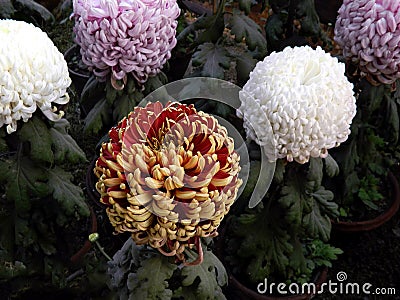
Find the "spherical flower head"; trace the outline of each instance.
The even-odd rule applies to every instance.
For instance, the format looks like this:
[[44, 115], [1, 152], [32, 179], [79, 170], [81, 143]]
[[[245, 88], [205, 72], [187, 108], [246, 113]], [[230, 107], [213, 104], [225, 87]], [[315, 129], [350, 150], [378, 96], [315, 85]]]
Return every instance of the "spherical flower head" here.
[[177, 21], [180, 11], [176, 0], [73, 0], [73, 15], [75, 19], [74, 31], [76, 35], [76, 43], [81, 47], [82, 61], [102, 80], [111, 72], [111, 81], [126, 80], [127, 73], [131, 73], [139, 83], [145, 83], [149, 76], [157, 75], [165, 63], [171, 56], [171, 51], [175, 46], [177, 42], [175, 37], [176, 33]]
[[343, 48], [343, 55], [354, 63], [359, 64], [361, 71], [374, 76], [372, 77], [384, 84], [390, 84], [400, 77], [400, 49], [399, 45], [400, 39], [400, 1], [396, 0], [344, 0], [339, 12], [335, 27], [335, 41]]
[[292, 48], [288, 47], [281, 52], [274, 52], [256, 65], [255, 69], [250, 73], [250, 77], [240, 93], [241, 106], [238, 110], [238, 115], [244, 117], [244, 126], [248, 136], [262, 146], [269, 160], [273, 161], [279, 158], [286, 158], [289, 162], [294, 160], [300, 163], [307, 163], [310, 157], [326, 157], [329, 149], [336, 146], [345, 141], [350, 133], [350, 125], [356, 111], [356, 106], [351, 84], [344, 75], [344, 65], [318, 47], [315, 51], [310, 46]]
[[137, 244], [147, 243], [167, 255], [176, 255], [180, 260], [184, 260], [183, 253], [184, 249], [199, 243], [199, 238], [216, 235], [218, 226], [234, 201], [242, 181], [238, 176], [240, 169], [239, 156], [234, 149], [234, 141], [228, 134], [226, 128], [220, 125], [214, 117], [202, 112], [197, 112], [193, 106], [176, 103], [169, 103], [164, 107], [160, 102], [150, 103], [145, 107], [138, 107], [109, 132], [110, 140], [102, 145], [100, 156], [97, 161], [94, 171], [99, 180], [95, 186], [101, 195], [101, 202], [108, 205], [107, 214], [117, 233], [129, 231]]
[[22, 21], [8, 20], [0, 20], [0, 127], [6, 126], [7, 131], [9, 134], [17, 130], [17, 121], [22, 119], [25, 123], [39, 107], [44, 114], [52, 121], [60, 119], [63, 115], [62, 111], [56, 114], [57, 108], [51, 104], [65, 104], [69, 101], [69, 97], [66, 91], [71, 83], [66, 62], [63, 56], [54, 45], [46, 33], [33, 25]]

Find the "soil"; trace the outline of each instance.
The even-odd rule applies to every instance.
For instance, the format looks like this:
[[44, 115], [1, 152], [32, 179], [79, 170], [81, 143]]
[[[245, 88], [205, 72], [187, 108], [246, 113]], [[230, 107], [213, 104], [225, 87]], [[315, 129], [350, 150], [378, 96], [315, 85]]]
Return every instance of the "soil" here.
[[[350, 234], [345, 234], [333, 231], [331, 244], [344, 250], [344, 254], [340, 255], [338, 260], [334, 262], [333, 266], [328, 273], [328, 281], [337, 282], [336, 275], [340, 270], [347, 273], [347, 282], [363, 284], [368, 283], [372, 284], [371, 291], [376, 287], [396, 287], [397, 296], [365, 295], [354, 296], [350, 295], [333, 295], [326, 293], [317, 296], [313, 299], [400, 299], [400, 211], [390, 221], [379, 228], [369, 232]], [[83, 134], [83, 121], [80, 117], [78, 98], [72, 86], [70, 90], [71, 100], [66, 115], [71, 124], [70, 133], [87, 155], [88, 162], [80, 165], [74, 172], [75, 180], [86, 191], [85, 180], [87, 170], [92, 159], [98, 155], [96, 145], [102, 136], [89, 135]], [[111, 256], [118, 247], [119, 242], [123, 242], [126, 236], [116, 239], [111, 234], [112, 229], [108, 222], [104, 209], [88, 201], [95, 211], [99, 225], [100, 243]], [[61, 52], [65, 52], [73, 43], [72, 34], [73, 22], [69, 20], [63, 24], [58, 24], [48, 29], [49, 35]], [[399, 174], [394, 174], [399, 178]]]

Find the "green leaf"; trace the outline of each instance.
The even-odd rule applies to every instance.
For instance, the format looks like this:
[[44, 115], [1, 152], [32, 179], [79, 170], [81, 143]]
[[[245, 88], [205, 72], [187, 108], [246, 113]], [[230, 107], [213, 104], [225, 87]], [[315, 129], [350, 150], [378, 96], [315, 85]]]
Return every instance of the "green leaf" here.
[[130, 291], [129, 299], [146, 299], [150, 300], [154, 299], [163, 300], [169, 300], [172, 296], [172, 292], [169, 288], [168, 280], [172, 277], [173, 273], [177, 267], [177, 265], [170, 263], [167, 257], [160, 255], [158, 255], [142, 261], [142, 266], [138, 269], [136, 273], [130, 273], [128, 277], [128, 288]]
[[309, 168], [307, 172], [307, 180], [311, 183], [308, 183], [312, 186], [313, 190], [314, 190], [318, 189], [321, 185], [322, 180], [323, 176], [323, 162], [322, 158], [318, 157], [311, 157], [309, 161]]
[[359, 190], [360, 184], [360, 180], [356, 171], [352, 171], [346, 178], [345, 183], [345, 191], [347, 195], [351, 195], [355, 193]]
[[275, 180], [278, 184], [283, 183], [284, 180], [285, 170], [286, 163], [282, 160], [278, 159], [280, 160], [277, 160], [276, 165], [274, 176], [274, 182]]
[[[145, 95], [146, 95], [156, 90], [162, 86], [168, 83], [168, 79], [165, 73], [161, 72], [155, 76], [149, 77], [145, 84], [144, 83], [145, 88], [144, 93], [145, 91]], [[140, 99], [133, 99], [137, 102], [135, 103], [139, 103], [143, 97], [144, 96], [140, 96], [139, 93], [134, 94]]]
[[301, 27], [300, 31], [302, 35], [313, 37], [317, 37], [321, 35], [322, 30], [321, 29], [318, 15], [315, 8], [314, 0], [299, 0], [296, 9], [296, 17], [301, 21]]
[[8, 175], [2, 179], [5, 181], [6, 196], [8, 201], [13, 201], [15, 204], [16, 213], [23, 216], [29, 212], [31, 205], [31, 199], [34, 198], [46, 197], [49, 193], [49, 187], [47, 183], [48, 179], [48, 175], [39, 168], [29, 159], [18, 153], [16, 157], [12, 157], [6, 160], [0, 160], [0, 168], [4, 174]]
[[[232, 256], [227, 257], [235, 262], [235, 268], [238, 264], [242, 264], [240, 268], [241, 271], [246, 270], [245, 276], [249, 277], [254, 282], [259, 282], [269, 277], [272, 273], [285, 274], [289, 261], [289, 257], [293, 250], [290, 240], [291, 238], [288, 232], [289, 228], [286, 227], [286, 223], [282, 221], [282, 216], [281, 211], [278, 206], [268, 202], [260, 211], [252, 211], [255, 218], [246, 217], [250, 222], [242, 224], [241, 220], [232, 227], [234, 236], [231, 240], [232, 244], [239, 248]], [[268, 201], [273, 201], [273, 199], [268, 199]], [[236, 260], [239, 256], [240, 260]]]
[[250, 12], [252, 1], [253, 0], [240, 0], [238, 1], [239, 3], [239, 8], [245, 12], [247, 14], [251, 13]]
[[70, 173], [66, 172], [58, 166], [47, 171], [49, 175], [49, 187], [51, 187], [54, 199], [56, 199], [67, 215], [79, 217], [80, 216], [86, 217], [90, 215], [88, 207], [85, 202], [85, 200], [82, 189], [78, 186], [74, 185], [71, 181], [73, 177]]
[[243, 53], [245, 54], [237, 55], [236, 58], [236, 66], [237, 78], [238, 84], [242, 86], [248, 81], [250, 73], [255, 67], [257, 62], [257, 60], [247, 53]]
[[334, 194], [330, 191], [326, 190], [322, 185], [318, 190], [311, 194], [314, 198], [319, 204], [322, 211], [324, 213], [333, 218], [339, 216], [338, 207], [337, 203], [331, 200], [335, 199], [334, 198]]
[[393, 129], [392, 136], [394, 137], [394, 141], [393, 142], [397, 144], [398, 140], [399, 140], [399, 126], [400, 128], [399, 121], [399, 117], [397, 105], [395, 101], [391, 97], [387, 96], [386, 95], [387, 105], [387, 118], [389, 126]]
[[206, 43], [199, 46], [197, 51], [193, 54], [193, 65], [197, 67], [202, 67], [201, 75], [206, 77], [210, 77], [224, 79], [224, 69], [228, 69], [230, 65], [229, 53], [225, 48], [220, 45], [210, 43]]
[[173, 299], [179, 299], [192, 300], [196, 300], [198, 299], [196, 295], [193, 292], [193, 291], [192, 287], [180, 286], [178, 289], [174, 290], [173, 295]]
[[338, 149], [338, 153], [335, 157], [340, 167], [340, 169], [343, 173], [345, 177], [349, 176], [350, 173], [354, 172], [355, 169], [357, 165], [360, 161], [357, 144], [356, 140], [351, 138], [350, 143], [348, 143], [341, 145]]
[[114, 104], [115, 105], [113, 111], [113, 119], [115, 122], [119, 122], [122, 118], [126, 117], [134, 108], [137, 102], [136, 101], [140, 102], [140, 101], [143, 97], [142, 93], [138, 91], [134, 93], [138, 96], [127, 95], [129, 94], [123, 94], [122, 96], [118, 97], [117, 98]]
[[326, 266], [331, 267], [331, 261], [337, 259], [337, 255], [344, 253], [341, 249], [337, 248], [325, 243], [318, 239], [316, 239], [311, 242], [312, 243], [307, 245], [307, 249], [309, 250], [310, 254], [310, 258], [314, 261], [317, 266]]
[[289, 259], [291, 268], [292, 268], [297, 272], [295, 273], [302, 274], [307, 273], [308, 269], [307, 268], [307, 264], [306, 259], [304, 254], [303, 245], [299, 239], [298, 237], [294, 236], [292, 239], [293, 251]]
[[268, 18], [265, 28], [267, 41], [268, 41], [268, 45], [272, 46], [272, 49], [276, 50], [280, 48], [279, 47], [283, 39], [285, 20], [283, 19], [287, 19], [287, 15], [286, 17], [279, 14], [274, 14]]
[[55, 19], [53, 15], [48, 9], [32, 0], [13, 0], [13, 4], [16, 11], [17, 11], [27, 18], [30, 19], [39, 25], [39, 24], [48, 23], [52, 23], [56, 20]]
[[243, 13], [235, 10], [232, 16], [230, 19], [230, 23], [231, 33], [235, 35], [235, 40], [240, 43], [244, 39], [250, 50], [255, 50], [257, 47], [260, 54], [260, 56], [263, 57], [267, 54], [267, 42], [262, 33], [260, 28], [258, 24], [256, 23], [250, 18]]
[[16, 217], [14, 219], [15, 229], [14, 227], [15, 240], [15, 244], [21, 247], [25, 248], [32, 247], [32, 249], [36, 252], [38, 251], [37, 242], [37, 233], [28, 221], [28, 218], [24, 218]]
[[6, 140], [6, 135], [7, 135], [4, 127], [2, 128], [0, 128], [0, 153], [7, 152], [8, 150], [8, 146]]
[[[222, 292], [221, 287], [226, 284], [228, 278], [224, 266], [216, 256], [211, 251], [207, 250], [204, 253], [204, 258], [202, 263], [198, 265], [184, 267], [182, 270], [182, 275], [184, 278], [182, 281], [182, 286], [186, 287], [190, 286], [197, 299], [225, 299]], [[195, 260], [197, 255], [192, 252], [188, 251], [189, 260]]]
[[11, 19], [15, 11], [11, 1], [9, 0], [0, 0], [0, 19]]
[[201, 32], [195, 42], [196, 44], [200, 44], [208, 42], [215, 43], [222, 37], [225, 26], [224, 17], [224, 13], [225, 1], [220, 1], [218, 7], [217, 12], [213, 15], [205, 17], [202, 23], [204, 22], [205, 26], [203, 27], [205, 30]]
[[[178, 34], [177, 39], [178, 43], [182, 43], [186, 42], [187, 38], [188, 40], [191, 33], [192, 34], [198, 30], [203, 30], [207, 28], [212, 20], [212, 16], [208, 16], [205, 14], [201, 14], [195, 21], [191, 23], [187, 26]], [[196, 44], [201, 44], [197, 42], [196, 40]]]
[[85, 122], [84, 131], [88, 133], [92, 133], [96, 134], [98, 133], [111, 123], [111, 108], [107, 101], [108, 100], [104, 97], [98, 101], [85, 118]]
[[29, 143], [30, 147], [30, 157], [34, 160], [40, 162], [46, 162], [52, 164], [54, 160], [54, 155], [52, 149], [52, 141], [51, 137], [50, 132], [46, 124], [37, 116], [33, 116], [28, 122], [24, 123], [20, 130], [18, 131], [21, 141]]
[[[41, 210], [32, 210], [31, 215], [31, 219], [30, 224], [34, 224], [34, 226], [27, 226], [29, 230], [24, 235], [24, 240], [33, 236], [34, 236], [32, 243], [38, 244], [42, 250], [44, 254], [49, 255], [55, 254], [57, 250], [55, 246], [57, 241], [56, 242], [57, 236], [55, 232], [54, 233], [54, 228], [52, 223], [48, 222], [47, 217], [48, 219], [47, 213]], [[46, 205], [44, 198], [42, 201], [42, 205]], [[48, 201], [52, 201], [52, 199], [48, 199]]]
[[282, 188], [281, 192], [281, 196], [278, 201], [285, 211], [285, 220], [293, 226], [298, 227], [301, 223], [302, 218], [303, 214], [308, 212], [311, 210], [313, 203], [313, 198], [305, 189], [308, 182], [305, 176], [298, 176], [294, 175], [296, 176], [291, 176], [286, 185]]
[[97, 80], [96, 76], [92, 75], [86, 83], [82, 91], [80, 99], [80, 105], [84, 115], [87, 115], [94, 106], [100, 101], [104, 98], [104, 92], [106, 92], [106, 99], [111, 103], [113, 102], [116, 96], [117, 92], [116, 90], [112, 88], [110, 81], [105, 83]]
[[66, 160], [72, 163], [85, 162], [86, 158], [85, 154], [72, 137], [68, 134], [67, 130], [70, 125], [66, 119], [62, 119], [57, 122], [55, 122], [53, 126], [50, 130], [50, 135], [51, 135], [54, 147], [55, 161], [58, 163], [64, 162]]
[[326, 172], [329, 177], [333, 177], [339, 175], [340, 169], [339, 171], [339, 166], [333, 157], [329, 154], [328, 155], [324, 160], [325, 164], [325, 168]]
[[341, 217], [347, 217], [348, 215], [347, 211], [342, 207], [339, 209], [339, 213]]
[[369, 116], [367, 115], [372, 115], [376, 110], [380, 108], [384, 97], [385, 91], [385, 85], [374, 86], [369, 83], [365, 78], [360, 83], [360, 89], [361, 91], [357, 100], [357, 103], [362, 103], [362, 105], [366, 107], [363, 109], [363, 113], [366, 113], [366, 116], [362, 116], [365, 118]]
[[66, 283], [65, 278], [65, 274], [67, 271], [64, 264], [63, 264], [59, 261], [50, 257], [45, 257], [44, 260], [44, 270], [45, 274], [50, 276], [49, 277], [51, 278], [51, 282], [54, 286], [63, 287], [64, 287]]
[[331, 226], [331, 222], [329, 217], [325, 215], [323, 216], [321, 215], [320, 208], [317, 202], [315, 200], [314, 206], [311, 212], [303, 217], [303, 224], [310, 236], [315, 238], [320, 237], [324, 241], [328, 241], [330, 237]]

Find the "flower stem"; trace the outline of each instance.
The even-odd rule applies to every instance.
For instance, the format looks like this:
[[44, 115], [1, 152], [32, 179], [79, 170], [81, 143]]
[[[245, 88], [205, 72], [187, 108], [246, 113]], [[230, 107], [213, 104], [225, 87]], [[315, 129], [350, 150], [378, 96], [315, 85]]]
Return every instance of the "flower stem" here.
[[98, 241], [99, 237], [99, 234], [96, 232], [89, 235], [89, 240], [91, 243], [95, 243], [97, 247], [100, 251], [107, 259], [107, 260], [111, 261], [112, 259], [104, 250], [104, 249], [100, 244]]

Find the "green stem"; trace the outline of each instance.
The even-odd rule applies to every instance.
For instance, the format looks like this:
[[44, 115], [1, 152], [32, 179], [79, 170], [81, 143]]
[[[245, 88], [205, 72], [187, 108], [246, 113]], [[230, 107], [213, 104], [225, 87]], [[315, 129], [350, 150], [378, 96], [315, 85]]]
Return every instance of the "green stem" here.
[[95, 243], [101, 253], [106, 257], [108, 261], [110, 261], [113, 259], [105, 252], [103, 247], [101, 247], [100, 243], [97, 241], [95, 241]]

